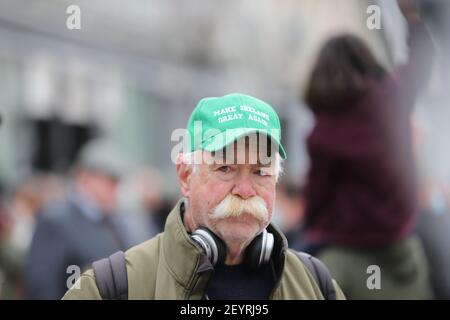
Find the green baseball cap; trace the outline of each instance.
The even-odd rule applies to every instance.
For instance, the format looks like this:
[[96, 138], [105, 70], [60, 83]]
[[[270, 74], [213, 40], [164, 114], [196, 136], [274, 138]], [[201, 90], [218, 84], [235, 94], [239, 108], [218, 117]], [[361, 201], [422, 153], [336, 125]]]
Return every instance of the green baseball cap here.
[[286, 153], [281, 143], [281, 128], [279, 118], [273, 108], [265, 102], [251, 96], [238, 93], [233, 93], [220, 97], [213, 97], [203, 98], [197, 105], [191, 115], [187, 125], [187, 129], [190, 136], [190, 152], [200, 149], [212, 152], [220, 150], [232, 143], [245, 136], [255, 133], [263, 134], [271, 138], [278, 148], [278, 152], [284, 160], [286, 157]]

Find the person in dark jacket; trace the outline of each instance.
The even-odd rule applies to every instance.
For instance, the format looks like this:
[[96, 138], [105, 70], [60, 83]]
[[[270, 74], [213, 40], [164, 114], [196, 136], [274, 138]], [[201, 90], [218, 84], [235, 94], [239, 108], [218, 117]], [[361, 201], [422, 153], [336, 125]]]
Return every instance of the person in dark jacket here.
[[[414, 226], [416, 211], [416, 179], [410, 119], [418, 90], [425, 82], [431, 70], [429, 51], [432, 47], [431, 39], [417, 12], [410, 6], [401, 6], [410, 27], [410, 62], [389, 73], [384, 69], [361, 39], [352, 35], [345, 35], [332, 38], [323, 46], [311, 76], [305, 97], [315, 116], [315, 125], [307, 140], [307, 146], [311, 161], [306, 196], [304, 250], [317, 254], [325, 261], [349, 298], [430, 298], [426, 275], [426, 268], [419, 244], [410, 236]], [[371, 265], [381, 266], [384, 290], [371, 290], [366, 285], [367, 269]]]
[[109, 142], [101, 141], [94, 141], [83, 148], [73, 175], [73, 182], [69, 188], [66, 197], [62, 200], [45, 207], [39, 212], [32, 242], [27, 258], [25, 270], [25, 293], [27, 299], [60, 299], [71, 285], [70, 277], [82, 272], [94, 261], [120, 250], [125, 250], [137, 243], [133, 238], [125, 217], [116, 212], [116, 195], [119, 178], [125, 173], [126, 166]]

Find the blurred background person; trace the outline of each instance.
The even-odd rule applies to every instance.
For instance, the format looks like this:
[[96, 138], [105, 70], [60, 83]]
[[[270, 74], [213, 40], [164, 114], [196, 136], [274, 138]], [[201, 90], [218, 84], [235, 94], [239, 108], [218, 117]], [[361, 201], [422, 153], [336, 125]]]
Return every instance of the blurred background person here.
[[55, 174], [37, 173], [26, 178], [14, 187], [8, 205], [11, 213], [12, 225], [10, 236], [10, 241], [19, 249], [25, 253], [28, 249], [32, 239], [32, 235], [35, 225], [36, 213], [44, 206], [52, 202], [58, 201], [64, 194], [66, 183], [64, 178]]
[[13, 299], [20, 295], [18, 294], [21, 271], [23, 253], [20, 249], [16, 248], [10, 240], [10, 236], [13, 224], [12, 223], [12, 215], [5, 202], [5, 198], [2, 190], [0, 188], [0, 300], [7, 299]]
[[163, 177], [159, 173], [155, 168], [149, 166], [139, 169], [129, 175], [121, 185], [119, 189], [119, 203], [120, 211], [128, 215], [128, 219], [132, 225], [134, 235], [139, 238], [141, 242], [151, 238], [157, 234], [163, 231], [167, 214], [171, 209], [167, 210], [167, 202], [172, 203], [167, 199]]
[[47, 174], [37, 174], [27, 178], [5, 194], [3, 196], [2, 206], [3, 210], [3, 216], [6, 227], [1, 237], [2, 239], [3, 257], [2, 261], [9, 265], [7, 276], [4, 282], [5, 284], [1, 293], [0, 297], [4, 299], [16, 299], [24, 297], [23, 286], [23, 273], [24, 261], [32, 239], [33, 231], [35, 226], [36, 214], [41, 207], [46, 205], [61, 198], [63, 194], [65, 186], [65, 182], [62, 178], [55, 175]]
[[273, 218], [273, 223], [278, 226], [287, 238], [290, 248], [296, 250], [302, 246], [301, 240], [305, 201], [304, 196], [304, 188], [297, 183], [288, 178], [284, 178], [277, 187], [277, 194]]
[[67, 268], [72, 265], [79, 267], [82, 272], [94, 261], [109, 255], [119, 250], [126, 250], [137, 242], [124, 216], [117, 212], [117, 189], [120, 177], [124, 177], [129, 165], [123, 155], [118, 152], [110, 142], [102, 140], [94, 140], [83, 147], [78, 160], [73, 170], [72, 183], [68, 188], [66, 197], [41, 209], [37, 216], [37, 220], [33, 238], [28, 254], [24, 271], [25, 283], [25, 297], [31, 299], [60, 299], [67, 289], [66, 281], [68, 277]]
[[[417, 211], [417, 184], [412, 141], [411, 117], [418, 90], [424, 86], [431, 72], [432, 44], [430, 36], [420, 19], [419, 13], [410, 1], [401, 1], [400, 5], [410, 28], [410, 53], [409, 62], [390, 73], [378, 62], [363, 40], [352, 35], [337, 36], [327, 41], [320, 52], [306, 91], [306, 101], [314, 113], [316, 122], [307, 142], [311, 163], [308, 179], [306, 197], [304, 250], [320, 256], [340, 284], [349, 299], [394, 299], [398, 298], [427, 299], [432, 298], [425, 255], [419, 241], [412, 235]], [[367, 284], [368, 268], [371, 264], [380, 267], [382, 288], [372, 291]]]
[[438, 181], [429, 181], [422, 184], [420, 190], [420, 208], [415, 231], [423, 244], [429, 265], [431, 283], [436, 299], [450, 299], [450, 277], [447, 276], [450, 263], [450, 233], [450, 206], [445, 197], [445, 187], [441, 185]]
[[436, 299], [450, 299], [450, 279], [447, 275], [450, 262], [450, 244], [450, 202], [448, 202], [447, 194], [448, 183], [440, 177], [437, 177], [426, 167], [425, 160], [427, 152], [424, 142], [427, 130], [422, 123], [414, 119], [413, 136], [416, 156], [418, 160], [419, 183], [419, 213], [415, 230], [423, 245], [429, 264], [431, 284]]

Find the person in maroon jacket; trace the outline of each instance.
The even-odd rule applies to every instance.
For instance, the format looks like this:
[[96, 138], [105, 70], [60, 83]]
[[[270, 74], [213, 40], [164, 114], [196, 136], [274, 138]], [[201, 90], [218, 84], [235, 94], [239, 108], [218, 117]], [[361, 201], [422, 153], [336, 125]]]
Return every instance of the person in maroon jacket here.
[[[315, 117], [315, 125], [307, 140], [307, 147], [311, 161], [306, 190], [306, 203], [304, 229], [304, 250], [320, 255], [334, 274], [349, 298], [370, 298], [375, 297], [392, 298], [412, 297], [402, 294], [412, 288], [405, 286], [403, 291], [394, 286], [382, 294], [369, 290], [350, 291], [357, 286], [365, 287], [368, 274], [363, 270], [364, 277], [350, 281], [342, 268], [345, 264], [344, 257], [350, 257], [356, 261], [361, 261], [357, 255], [361, 253], [365, 258], [369, 252], [388, 253], [390, 258], [394, 257], [391, 252], [394, 248], [403, 254], [411, 249], [411, 254], [402, 255], [407, 258], [416, 257], [418, 245], [411, 236], [416, 212], [416, 179], [410, 119], [418, 91], [426, 81], [431, 70], [430, 55], [431, 39], [418, 14], [412, 7], [401, 4], [401, 8], [410, 26], [410, 58], [407, 64], [389, 72], [384, 69], [361, 39], [352, 35], [344, 35], [332, 38], [323, 46], [311, 75], [305, 98]], [[371, 264], [383, 265], [383, 260], [387, 256], [382, 254], [378, 260], [369, 258], [365, 269]], [[334, 252], [331, 259], [326, 257], [330, 250]], [[347, 250], [345, 255], [339, 254], [340, 250]], [[411, 298], [428, 296], [418, 295]], [[357, 284], [351, 281], [363, 282]]]

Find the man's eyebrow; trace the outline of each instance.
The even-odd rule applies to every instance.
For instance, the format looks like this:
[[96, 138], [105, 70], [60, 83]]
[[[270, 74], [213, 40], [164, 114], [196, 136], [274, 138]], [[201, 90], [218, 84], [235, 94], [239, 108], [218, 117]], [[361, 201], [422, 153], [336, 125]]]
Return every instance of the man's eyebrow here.
[[268, 168], [272, 166], [271, 163], [267, 164], [263, 164], [258, 162], [256, 165], [260, 167]]
[[215, 162], [212, 163], [207, 165], [209, 166], [207, 167], [211, 167], [209, 168], [213, 167], [222, 166], [223, 164]]

